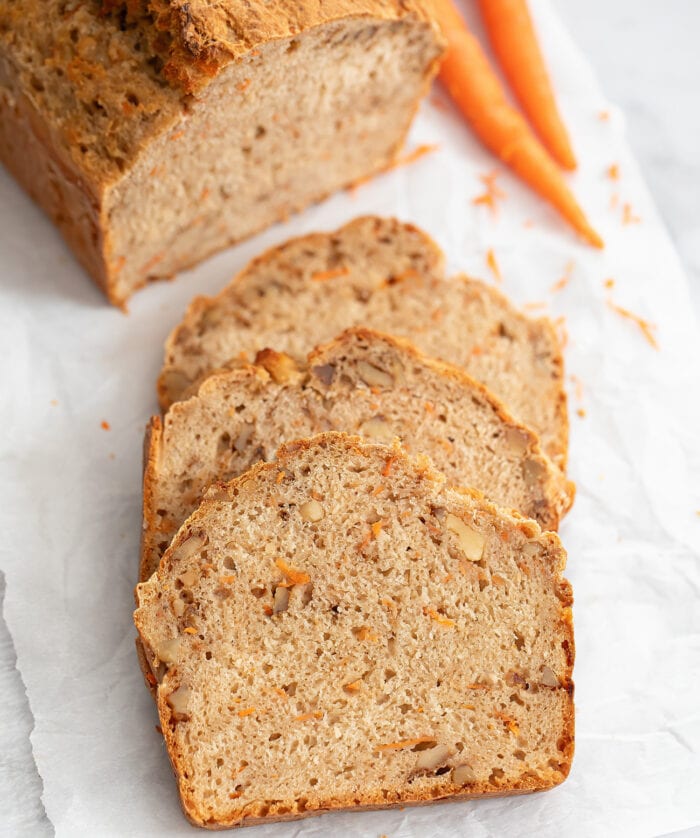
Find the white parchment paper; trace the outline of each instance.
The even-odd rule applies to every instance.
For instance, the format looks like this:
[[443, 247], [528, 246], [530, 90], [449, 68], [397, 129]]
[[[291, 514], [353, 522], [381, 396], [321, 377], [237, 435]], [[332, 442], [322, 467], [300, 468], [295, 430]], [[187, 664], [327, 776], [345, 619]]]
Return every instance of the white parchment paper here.
[[[195, 293], [215, 293], [252, 255], [292, 235], [335, 226], [362, 212], [393, 214], [427, 228], [446, 251], [451, 267], [494, 281], [485, 260], [492, 248], [503, 276], [503, 288], [519, 303], [542, 303], [554, 317], [566, 317], [571, 419], [571, 475], [578, 485], [577, 503], [561, 529], [575, 595], [577, 743], [572, 775], [561, 788], [539, 795], [375, 813], [343, 814], [255, 829], [258, 836], [381, 835], [399, 838], [459, 835], [559, 836], [658, 835], [700, 824], [700, 345], [684, 275], [625, 142], [623, 117], [605, 101], [588, 67], [544, 0], [532, 6], [581, 166], [570, 182], [608, 246], [602, 254], [581, 245], [549, 209], [504, 172], [498, 183], [507, 194], [497, 215], [471, 201], [484, 190], [479, 176], [497, 168], [451, 109], [427, 101], [412, 130], [409, 146], [437, 142], [439, 150], [364, 187], [336, 197], [167, 283], [156, 284], [135, 297], [128, 316], [110, 308], [81, 272], [53, 229], [4, 172], [0, 173], [0, 468], [0, 555], [7, 582], [4, 610], [36, 725], [31, 738], [47, 813], [58, 835], [175, 835], [195, 833], [181, 815], [154, 708], [134, 656], [132, 613], [140, 523], [141, 446], [144, 423], [156, 407], [154, 388], [165, 337]], [[655, 323], [658, 352], [646, 342], [637, 326], [609, 309], [608, 297]], [[623, 204], [641, 221], [623, 224]], [[551, 288], [567, 271], [571, 280], [562, 291]], [[619, 181], [605, 175], [610, 165], [619, 165]]]

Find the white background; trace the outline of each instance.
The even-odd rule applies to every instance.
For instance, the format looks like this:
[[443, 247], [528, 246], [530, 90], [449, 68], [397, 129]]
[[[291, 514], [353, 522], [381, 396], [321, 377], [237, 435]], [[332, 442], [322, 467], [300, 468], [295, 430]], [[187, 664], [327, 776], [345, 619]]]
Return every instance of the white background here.
[[[655, 0], [617, 0], [605, 2], [598, 0], [561, 0], [555, 5], [575, 40], [583, 48], [609, 98], [621, 106], [627, 118], [628, 137], [684, 263], [697, 306], [700, 301], [700, 141], [700, 106], [697, 91], [700, 80], [700, 54], [696, 43], [700, 25], [700, 4], [691, 0], [668, 0], [663, 4]], [[14, 667], [14, 651], [4, 623], [0, 627], [0, 695], [4, 709], [0, 723], [0, 827], [6, 822], [8, 834], [42, 835], [52, 833], [40, 800], [41, 787], [27, 737], [32, 723], [21, 681]], [[21, 235], [35, 230], [37, 235], [52, 236], [49, 228], [3, 172], [0, 176], [0, 202], [4, 213], [16, 211], [23, 223], [14, 229]], [[624, 834], [623, 823], [614, 824], [615, 834]], [[532, 831], [546, 827], [544, 823], [531, 823]], [[31, 293], [31, 276], [26, 275], [27, 293]], [[0, 238], [0, 247], [16, 245]], [[34, 617], [39, 625], [43, 616], [38, 612]], [[664, 669], [664, 661], [658, 661], [659, 673]]]

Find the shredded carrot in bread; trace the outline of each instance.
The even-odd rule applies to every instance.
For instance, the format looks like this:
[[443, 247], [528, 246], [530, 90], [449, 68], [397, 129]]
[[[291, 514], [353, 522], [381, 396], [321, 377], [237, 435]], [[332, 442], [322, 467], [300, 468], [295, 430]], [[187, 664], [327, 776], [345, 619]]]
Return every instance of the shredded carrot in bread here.
[[493, 274], [497, 282], [502, 283], [502, 275], [493, 249], [489, 248], [486, 255], [486, 261], [487, 265]]
[[324, 281], [344, 276], [350, 273], [350, 269], [346, 266], [314, 273], [311, 278], [314, 281]]
[[244, 92], [249, 86], [251, 82], [251, 78], [247, 78], [237, 84], [236, 85], [236, 89], [240, 92]]
[[374, 751], [381, 752], [411, 748], [424, 743], [435, 741], [433, 736], [424, 736], [411, 739], [375, 746]]
[[223, 584], [232, 584], [235, 580], [236, 579], [235, 575], [225, 575], [227, 576], [222, 576], [219, 581]]
[[315, 711], [313, 712], [309, 712], [295, 717], [294, 721], [300, 722], [307, 721], [313, 719], [319, 719], [323, 717], [323, 713], [320, 711]]
[[607, 304], [611, 309], [622, 317], [633, 322], [638, 326], [645, 338], [654, 349], [659, 350], [658, 342], [654, 336], [653, 331], [656, 327], [655, 325], [636, 314], [623, 307], [616, 305], [612, 300], [608, 299]]
[[426, 412], [431, 414], [435, 412], [435, 406], [432, 402], [428, 401], [427, 400], [424, 404], [424, 408]]
[[172, 140], [176, 140], [184, 136], [185, 132], [184, 130], [181, 130], [171, 135], [170, 139]]
[[344, 685], [344, 689], [349, 692], [353, 693], [359, 691], [361, 687], [362, 679], [357, 680]]
[[147, 262], [142, 266], [141, 271], [142, 273], [146, 273], [153, 268], [160, 262], [162, 261], [165, 256], [165, 250], [153, 256], [148, 262]]
[[280, 558], [275, 561], [275, 564], [278, 568], [288, 579], [284, 586], [289, 586], [299, 584], [301, 585], [306, 584], [310, 581], [310, 577], [307, 573], [291, 567], [284, 559]]
[[430, 617], [430, 618], [443, 627], [448, 628], [454, 628], [457, 623], [453, 620], [444, 616], [434, 609], [427, 607], [423, 607], [423, 613]]
[[285, 472], [283, 471], [279, 471], [276, 476], [276, 480], [275, 481], [278, 485], [283, 481], [285, 476]]
[[183, 632], [187, 634], [193, 635], [197, 634], [197, 629], [193, 627], [190, 626], [183, 628]]
[[109, 431], [111, 428], [110, 423], [105, 420], [104, 419], [101, 423], [101, 428], [106, 431]]
[[623, 206], [623, 224], [627, 225], [632, 224], [641, 223], [641, 218], [634, 214], [630, 203], [625, 203]]
[[519, 735], [519, 727], [517, 723], [513, 719], [509, 717], [505, 714], [499, 711], [495, 711], [493, 715], [500, 720], [504, 722], [509, 731], [515, 735]]
[[248, 707], [250, 708], [243, 709], [238, 711], [237, 715], [242, 718], [253, 714], [257, 712], [257, 707]]
[[385, 461], [385, 465], [381, 473], [383, 477], [389, 477], [393, 464], [397, 458], [393, 456], [391, 456]]
[[211, 193], [211, 191], [208, 187], [204, 187], [201, 192], [198, 200], [201, 202], [207, 199]]
[[152, 686], [156, 686], [157, 682], [157, 681], [154, 675], [150, 672], [148, 672], [145, 677], [146, 677], [147, 682]]
[[462, 705], [462, 709], [472, 710], [472, 711], [476, 709], [475, 705], [471, 704], [464, 704], [466, 705]]
[[285, 699], [289, 698], [288, 694], [281, 688], [276, 686], [272, 688], [274, 693], [275, 693], [279, 696]]
[[619, 180], [620, 173], [618, 164], [611, 164], [606, 170], [606, 174], [609, 179], [615, 181]]
[[368, 626], [365, 625], [353, 630], [353, 634], [361, 641], [367, 640], [374, 643], [378, 641], [379, 637], [377, 633], [372, 629]]
[[465, 688], [469, 690], [485, 690], [489, 689], [489, 685], [478, 683], [467, 684]]
[[371, 493], [372, 496], [375, 497], [382, 493], [386, 488], [384, 484], [378, 484], [375, 488]]
[[112, 265], [112, 272], [116, 274], [120, 273], [126, 263], [126, 258], [123, 256], [119, 256]]
[[443, 583], [447, 583], [453, 579], [454, 578], [452, 573], [447, 573], [443, 578]]
[[378, 538], [382, 530], [384, 522], [380, 520], [371, 524], [371, 528], [372, 536], [376, 539]]
[[391, 599], [387, 597], [382, 597], [380, 600], [380, 604], [387, 608], [389, 610], [397, 610], [397, 606], [395, 602]]

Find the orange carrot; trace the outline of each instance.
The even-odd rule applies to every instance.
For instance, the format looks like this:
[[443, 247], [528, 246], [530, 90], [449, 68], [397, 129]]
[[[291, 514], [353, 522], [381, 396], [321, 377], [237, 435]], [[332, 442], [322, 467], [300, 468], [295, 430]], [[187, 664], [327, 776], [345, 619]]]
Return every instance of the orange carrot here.
[[563, 180], [561, 172], [531, 131], [523, 118], [507, 101], [499, 81], [478, 42], [469, 31], [450, 0], [432, 0], [433, 12], [448, 43], [446, 54], [440, 69], [440, 78], [479, 138], [487, 148], [500, 157], [519, 177], [557, 209], [560, 213], [589, 244], [599, 248], [603, 248], [603, 241], [592, 228]]
[[516, 97], [544, 145], [556, 161], [565, 169], [572, 170], [576, 168], [576, 161], [566, 129], [558, 111], [553, 91], [528, 8], [526, 0], [478, 0], [484, 23], [496, 57]]

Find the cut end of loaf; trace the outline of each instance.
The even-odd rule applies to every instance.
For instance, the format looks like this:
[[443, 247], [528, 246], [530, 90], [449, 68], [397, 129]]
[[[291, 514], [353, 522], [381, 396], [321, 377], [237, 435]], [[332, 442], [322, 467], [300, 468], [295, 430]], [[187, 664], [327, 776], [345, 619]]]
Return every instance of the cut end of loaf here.
[[[451, 797], [503, 794], [549, 788], [567, 777], [573, 750], [571, 589], [560, 576], [566, 557], [557, 537], [472, 495], [452, 492], [429, 466], [410, 460], [400, 449], [368, 444], [341, 434], [327, 434], [282, 447], [276, 463], [258, 465], [231, 483], [215, 486], [175, 539], [153, 578], [138, 587], [135, 620], [150, 666], [158, 678], [158, 709], [185, 810], [194, 823], [215, 828], [311, 814], [330, 809], [410, 804]], [[385, 495], [372, 493], [379, 482], [387, 486]]]

